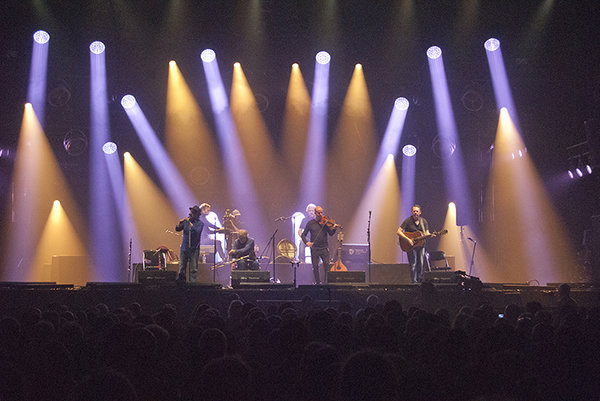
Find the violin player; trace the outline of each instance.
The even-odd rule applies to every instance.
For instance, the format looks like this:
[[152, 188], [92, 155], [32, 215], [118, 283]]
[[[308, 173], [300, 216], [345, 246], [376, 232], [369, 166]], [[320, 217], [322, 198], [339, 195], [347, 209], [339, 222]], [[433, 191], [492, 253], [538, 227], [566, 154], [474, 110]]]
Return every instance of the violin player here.
[[[322, 259], [324, 274], [324, 283], [326, 280], [326, 274], [330, 267], [330, 256], [328, 246], [328, 240], [327, 235], [332, 236], [335, 234], [337, 225], [334, 220], [330, 219], [325, 215], [322, 206], [316, 206], [314, 212], [314, 219], [308, 221], [301, 235], [301, 239], [305, 245], [311, 248], [311, 260], [313, 267], [313, 271], [315, 284], [321, 284], [319, 273], [319, 263]], [[307, 235], [310, 235], [310, 241], [308, 240]]]

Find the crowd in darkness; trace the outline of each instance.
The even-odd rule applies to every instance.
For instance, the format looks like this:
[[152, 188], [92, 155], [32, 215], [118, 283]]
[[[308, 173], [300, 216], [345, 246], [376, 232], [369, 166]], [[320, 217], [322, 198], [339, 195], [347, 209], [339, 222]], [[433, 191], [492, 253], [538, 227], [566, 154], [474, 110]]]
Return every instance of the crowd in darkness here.
[[568, 289], [563, 286], [558, 307], [546, 308], [537, 302], [506, 306], [501, 312], [485, 303], [476, 308], [463, 306], [457, 314], [441, 308], [434, 311], [416, 307], [404, 308], [398, 301], [381, 302], [376, 295], [370, 295], [362, 305], [337, 304], [333, 307], [320, 308], [309, 296], [296, 303], [284, 302], [263, 309], [232, 292], [227, 310], [219, 310], [207, 304], [197, 304], [190, 316], [180, 316], [174, 305], [166, 304], [152, 314], [136, 302], [112, 309], [103, 303], [80, 309], [56, 303], [39, 307], [30, 307], [18, 317], [4, 316], [0, 322], [0, 400], [43, 401], [47, 400], [108, 401], [245, 400], [249, 401], [448, 400], [598, 400], [600, 393], [600, 309], [580, 308], [571, 298]]

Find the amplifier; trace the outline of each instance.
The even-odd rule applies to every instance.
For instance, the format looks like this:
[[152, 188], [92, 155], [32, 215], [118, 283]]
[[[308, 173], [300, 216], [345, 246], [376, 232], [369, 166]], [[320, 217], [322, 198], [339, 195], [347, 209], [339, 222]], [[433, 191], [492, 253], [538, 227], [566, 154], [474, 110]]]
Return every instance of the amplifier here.
[[365, 271], [327, 271], [327, 284], [340, 283], [365, 283]]
[[271, 278], [270, 271], [256, 270], [231, 270], [231, 284], [233, 288], [241, 284], [254, 283], [269, 283]]

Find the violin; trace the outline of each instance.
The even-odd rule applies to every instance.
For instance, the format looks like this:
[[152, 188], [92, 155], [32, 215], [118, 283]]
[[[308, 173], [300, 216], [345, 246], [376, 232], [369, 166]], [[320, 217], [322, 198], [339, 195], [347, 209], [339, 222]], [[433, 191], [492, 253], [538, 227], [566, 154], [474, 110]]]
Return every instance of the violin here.
[[321, 215], [321, 217], [319, 221], [319, 224], [326, 225], [326, 226], [335, 228], [336, 227], [342, 228], [342, 226], [338, 224], [336, 224], [335, 220], [325, 215]]

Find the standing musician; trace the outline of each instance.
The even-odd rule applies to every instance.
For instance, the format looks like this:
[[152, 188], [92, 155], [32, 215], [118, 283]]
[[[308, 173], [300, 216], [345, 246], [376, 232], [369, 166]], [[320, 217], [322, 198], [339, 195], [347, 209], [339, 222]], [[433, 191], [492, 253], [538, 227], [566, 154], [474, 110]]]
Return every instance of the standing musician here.
[[[204, 235], [201, 236], [200, 244], [205, 245], [216, 245], [216, 251], [223, 261], [227, 258], [223, 250], [222, 244], [220, 240], [211, 239], [208, 236], [211, 232], [210, 230], [206, 230]], [[212, 233], [214, 233], [221, 228], [214, 224], [208, 221], [207, 216], [211, 210], [211, 205], [207, 203], [202, 203], [199, 208], [200, 208], [201, 214], [199, 218], [204, 224], [213, 230]]]
[[[414, 241], [405, 234], [419, 231], [424, 235], [429, 235], [429, 225], [426, 219], [421, 216], [421, 209], [420, 205], [416, 204], [412, 207], [412, 215], [404, 220], [397, 231], [397, 235], [405, 238], [412, 248], [414, 245]], [[411, 269], [411, 277], [413, 283], [417, 283], [421, 278], [425, 261], [425, 250], [424, 245], [414, 247], [414, 248], [407, 252], [409, 262]]]
[[179, 221], [175, 228], [176, 231], [183, 231], [182, 243], [180, 249], [179, 269], [178, 280], [185, 282], [186, 278], [186, 271], [189, 264], [190, 281], [195, 283], [198, 266], [198, 261], [200, 240], [204, 225], [204, 223], [200, 220], [201, 210], [199, 206], [196, 205], [190, 208], [189, 216]]
[[[328, 248], [328, 240], [327, 235], [332, 236], [335, 234], [337, 225], [326, 217], [321, 206], [317, 206], [314, 211], [315, 215], [313, 220], [308, 221], [301, 235], [302, 241], [307, 246], [311, 248], [311, 258], [315, 283], [320, 285], [319, 270], [319, 259], [323, 261], [324, 277], [324, 282], [326, 279], [326, 274], [330, 267], [330, 256]], [[307, 238], [307, 234], [310, 234], [310, 242]]]
[[239, 232], [239, 237], [234, 241], [233, 248], [229, 252], [230, 256], [235, 259], [244, 258], [236, 262], [236, 269], [241, 270], [259, 270], [259, 266], [255, 252], [255, 243], [254, 239], [248, 237], [248, 232], [242, 228]]

